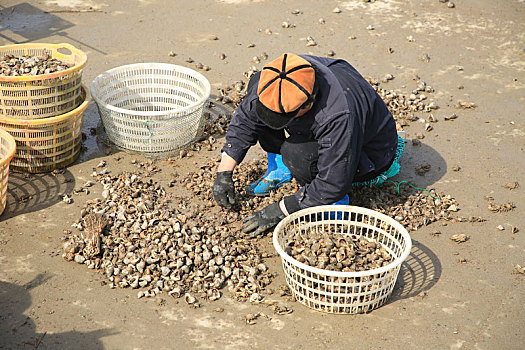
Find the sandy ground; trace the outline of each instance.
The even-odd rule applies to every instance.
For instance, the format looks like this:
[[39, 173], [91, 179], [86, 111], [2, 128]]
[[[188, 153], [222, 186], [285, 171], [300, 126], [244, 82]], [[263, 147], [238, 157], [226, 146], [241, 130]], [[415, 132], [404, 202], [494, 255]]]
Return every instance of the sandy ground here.
[[[83, 266], [65, 262], [60, 255], [62, 231], [78, 218], [79, 209], [86, 200], [100, 195], [101, 188], [95, 187], [90, 195], [74, 196], [75, 203], [68, 205], [58, 198], [88, 180], [92, 168], [104, 158], [113, 172], [134, 169], [129, 160], [147, 158], [105, 148], [88, 130], [98, 125], [99, 117], [93, 102], [85, 113], [86, 150], [75, 164], [59, 175], [42, 174], [29, 177], [12, 173], [9, 178], [8, 207], [0, 219], [0, 348], [87, 349], [265, 348], [444, 349], [521, 349], [525, 342], [524, 317], [525, 276], [515, 273], [515, 264], [525, 265], [525, 230], [523, 188], [508, 190], [503, 185], [516, 181], [525, 186], [525, 136], [523, 111], [525, 91], [525, 5], [524, 1], [457, 0], [453, 9], [438, 0], [332, 1], [153, 0], [75, 1], [21, 1], [3, 0], [0, 6], [0, 45], [29, 42], [70, 43], [87, 52], [89, 61], [83, 75], [86, 86], [100, 73], [112, 67], [137, 62], [167, 62], [195, 68], [184, 61], [189, 57], [212, 68], [205, 73], [216, 95], [216, 88], [242, 78], [242, 73], [254, 65], [251, 58], [266, 52], [271, 59], [286, 51], [325, 55], [331, 50], [354, 65], [362, 74], [380, 79], [389, 72], [395, 79], [381, 86], [408, 94], [416, 87], [415, 74], [436, 90], [428, 97], [441, 107], [433, 114], [439, 119], [431, 132], [424, 131], [424, 123], [413, 123], [406, 129], [410, 140], [417, 132], [426, 134], [419, 149], [408, 144], [398, 179], [453, 195], [460, 204], [460, 216], [483, 216], [486, 223], [435, 223], [412, 233], [414, 245], [411, 255], [402, 268], [394, 294], [386, 305], [364, 316], [335, 316], [312, 311], [297, 303], [288, 302], [294, 313], [260, 320], [250, 327], [242, 320], [247, 313], [261, 312], [272, 314], [268, 307], [236, 302], [227, 297], [213, 303], [204, 302], [199, 310], [173, 299], [137, 299], [135, 291], [106, 288], [98, 275]], [[164, 183], [173, 171], [184, 172], [217, 153], [204, 151], [194, 157], [181, 160], [175, 167], [160, 159], [157, 163], [164, 171], [157, 176]], [[495, 203], [513, 202], [517, 208], [507, 213], [491, 213], [484, 196], [493, 196]], [[271, 258], [267, 264], [278, 275], [272, 285], [275, 290], [285, 283], [279, 259]], [[448, 239], [453, 233], [467, 233], [472, 239], [459, 245]], [[415, 175], [413, 167], [430, 162], [432, 170], [423, 177]], [[453, 105], [459, 100], [477, 103], [474, 110], [456, 110]], [[319, 45], [307, 48], [305, 38], [311, 35]], [[280, 28], [284, 20], [296, 25], [293, 29]], [[443, 120], [454, 112], [459, 116], [453, 122]], [[269, 235], [263, 242], [272, 250]], [[226, 53], [226, 60], [219, 60], [219, 53]], [[338, 14], [331, 12], [337, 6], [343, 11]], [[290, 12], [296, 8], [302, 11], [296, 16]], [[521, 230], [511, 234], [511, 225]], [[213, 312], [219, 305], [225, 312]], [[461, 171], [451, 171], [459, 164]], [[208, 39], [215, 34], [219, 40]]]

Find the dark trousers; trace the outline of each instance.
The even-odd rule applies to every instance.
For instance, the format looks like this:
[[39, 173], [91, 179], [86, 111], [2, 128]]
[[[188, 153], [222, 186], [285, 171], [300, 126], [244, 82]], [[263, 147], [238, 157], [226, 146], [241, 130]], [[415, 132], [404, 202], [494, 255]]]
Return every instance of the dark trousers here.
[[271, 130], [273, 131], [259, 136], [259, 142], [261, 146], [266, 152], [280, 154], [282, 155], [283, 162], [290, 171], [293, 176], [301, 186], [311, 182], [318, 174], [317, 162], [318, 160], [318, 142], [310, 140], [301, 135], [291, 135], [287, 139], [283, 130]]
[[[301, 186], [312, 182], [319, 172], [317, 167], [318, 157], [318, 143], [309, 139], [302, 135], [292, 135], [287, 138], [283, 130], [273, 130], [270, 132], [259, 135], [259, 142], [264, 151], [282, 155], [283, 162], [290, 171], [292, 175]], [[363, 174], [360, 178], [354, 178], [354, 182], [361, 182], [370, 180], [375, 178], [386, 171], [393, 163], [395, 155], [390, 162], [377, 170], [367, 174]]]

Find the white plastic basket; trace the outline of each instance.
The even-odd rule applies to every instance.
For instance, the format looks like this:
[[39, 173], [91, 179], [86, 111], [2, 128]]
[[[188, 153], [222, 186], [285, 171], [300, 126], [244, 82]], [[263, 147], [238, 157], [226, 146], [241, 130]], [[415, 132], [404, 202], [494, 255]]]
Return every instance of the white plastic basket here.
[[102, 121], [109, 141], [120, 147], [134, 151], [150, 153], [175, 151], [188, 145], [195, 141], [203, 130], [205, 123], [203, 113], [204, 105], [210, 94], [211, 87], [207, 79], [201, 74], [189, 68], [170, 64], [156, 63], [140, 63], [110, 69], [95, 78], [91, 85], [92, 98], [96, 101]]
[[[281, 221], [274, 230], [273, 239], [274, 246], [281, 257], [287, 283], [297, 300], [303, 304], [313, 309], [330, 313], [343, 314], [355, 314], [369, 312], [385, 303], [392, 292], [402, 263], [409, 255], [412, 244], [409, 234], [400, 223], [385, 215], [369, 209], [354, 206], [331, 205], [310, 208], [301, 210], [292, 214]], [[313, 232], [327, 232], [349, 236], [360, 236], [377, 241], [385, 248], [392, 258], [391, 263], [380, 268], [357, 272], [344, 272], [325, 270], [309, 266], [296, 260], [285, 252], [284, 248], [290, 234], [298, 232]]]

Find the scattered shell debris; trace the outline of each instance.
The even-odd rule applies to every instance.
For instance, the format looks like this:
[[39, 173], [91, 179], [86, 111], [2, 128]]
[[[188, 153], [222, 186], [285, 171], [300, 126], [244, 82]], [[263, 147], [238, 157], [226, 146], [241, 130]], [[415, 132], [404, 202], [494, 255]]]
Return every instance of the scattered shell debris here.
[[247, 325], [254, 325], [258, 322], [256, 322], [259, 317], [263, 317], [268, 320], [271, 320], [271, 317], [261, 312], [253, 314], [250, 313], [245, 316], [245, 321]]
[[511, 182], [504, 185], [504, 188], [512, 190], [517, 189], [521, 186], [519, 184], [516, 180], [515, 182]]
[[454, 107], [457, 109], [472, 109], [476, 108], [476, 104], [472, 102], [458, 101], [455, 105]]
[[431, 165], [429, 164], [423, 164], [425, 165], [417, 166], [415, 169], [416, 174], [420, 176], [424, 176], [426, 173], [430, 171], [431, 167]]
[[391, 74], [387, 74], [383, 77], [382, 82], [385, 83], [389, 81], [394, 79], [394, 76]]
[[508, 202], [503, 204], [499, 204], [495, 203], [491, 200], [488, 204], [488, 209], [492, 212], [506, 212], [511, 211], [516, 208], [515, 204]]
[[284, 28], [295, 28], [296, 26], [296, 25], [286, 21], [284, 21], [283, 23], [282, 21], [281, 27]]
[[313, 37], [309, 36], [306, 39], [307, 43], [306, 44], [307, 47], [312, 47], [317, 45], [317, 44]]
[[62, 201], [66, 203], [67, 204], [72, 204], [73, 202], [73, 201], [72, 197], [66, 194], [64, 194], [62, 198]]
[[461, 233], [462, 234], [454, 234], [449, 238], [457, 243], [461, 243], [465, 242], [471, 238], [465, 234]]

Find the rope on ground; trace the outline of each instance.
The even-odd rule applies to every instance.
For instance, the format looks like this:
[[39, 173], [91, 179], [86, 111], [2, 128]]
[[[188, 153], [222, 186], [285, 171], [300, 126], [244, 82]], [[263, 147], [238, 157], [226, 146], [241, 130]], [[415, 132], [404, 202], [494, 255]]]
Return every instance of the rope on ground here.
[[407, 181], [402, 181], [398, 183], [395, 182], [391, 180], [385, 180], [385, 182], [389, 182], [393, 183], [396, 187], [398, 195], [400, 195], [400, 185], [404, 183], [405, 183], [417, 190], [423, 191], [427, 192], [428, 195], [435, 199], [440, 199], [430, 193], [430, 190], [416, 187]]

